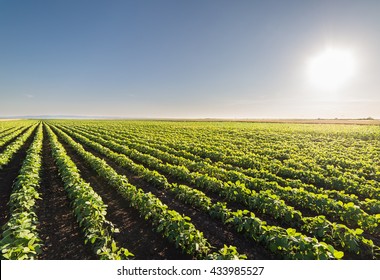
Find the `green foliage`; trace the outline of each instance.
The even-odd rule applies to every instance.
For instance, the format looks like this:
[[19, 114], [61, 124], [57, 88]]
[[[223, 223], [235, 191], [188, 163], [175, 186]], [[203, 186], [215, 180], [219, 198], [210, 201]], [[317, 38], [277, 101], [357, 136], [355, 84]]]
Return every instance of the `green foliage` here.
[[[35, 124], [30, 127], [13, 141], [14, 142], [10, 143], [0, 155], [0, 170], [4, 168], [3, 167], [7, 165], [13, 157], [20, 149], [24, 144], [29, 137], [31, 136], [37, 125], [38, 124]], [[20, 131], [16, 131], [12, 136], [11, 139], [15, 136], [20, 134]]]
[[[201, 232], [197, 230], [188, 217], [180, 215], [177, 211], [171, 210], [156, 197], [150, 193], [145, 193], [128, 182], [127, 178], [116, 173], [105, 161], [98, 158], [83, 149], [81, 145], [75, 142], [66, 134], [58, 129], [54, 128], [57, 133], [61, 136], [63, 140], [73, 148], [99, 175], [107, 180], [129, 203], [133, 207], [135, 207], [146, 220], [150, 220], [155, 229], [160, 233], [177, 247], [181, 248], [184, 252], [197, 258], [203, 259], [211, 252], [212, 248]], [[157, 183], [165, 183], [165, 181], [157, 179], [157, 173], [148, 173], [150, 180]], [[93, 143], [93, 147], [99, 145], [99, 149], [103, 148], [98, 143]]]
[[[136, 164], [124, 155], [115, 153], [110, 149], [103, 146], [85, 137], [69, 131], [82, 142], [108, 157], [115, 160], [119, 165], [126, 168], [149, 182], [153, 182], [156, 186], [160, 187], [173, 194], [182, 201], [210, 214], [211, 217], [218, 218], [227, 224], [232, 224], [238, 232], [243, 232], [250, 238], [262, 243], [272, 251], [277, 253], [286, 258], [292, 259], [335, 258], [326, 246], [324, 254], [322, 248], [316, 239], [309, 238], [295, 231], [287, 230], [277, 227], [270, 227], [260, 220], [247, 210], [234, 212], [226, 208], [225, 204], [216, 203], [212, 204], [211, 200], [202, 192], [184, 185], [169, 184], [165, 177], [154, 171], [153, 172], [145, 168], [141, 165]], [[277, 203], [269, 203], [278, 197], [268, 192], [261, 192], [256, 200], [251, 197], [252, 191], [245, 188], [243, 184], [239, 183], [233, 184], [230, 182], [226, 184], [221, 183], [217, 180], [201, 175], [205, 180], [209, 180], [216, 185], [217, 191], [224, 190], [228, 199], [236, 201], [250, 201], [259, 207], [263, 204], [267, 206], [264, 210], [273, 213], [278, 213], [279, 217], [285, 216], [289, 222], [296, 219], [301, 219], [301, 213], [295, 212], [281, 214], [280, 210], [284, 207], [282, 201], [276, 200]], [[122, 147], [109, 142], [106, 143], [100, 140], [100, 142], [110, 147], [116, 147], [122, 150]], [[153, 163], [160, 163], [149, 158], [151, 166]], [[266, 198], [270, 199], [270, 202], [264, 204]], [[158, 231], [162, 231], [163, 227], [161, 224]], [[141, 209], [145, 205], [136, 205]], [[187, 228], [182, 228], [182, 232], [186, 232]], [[177, 247], [180, 241], [175, 240]], [[165, 236], [170, 238], [171, 236], [167, 234]], [[146, 162], [140, 158], [140, 161]], [[175, 176], [175, 172], [171, 173]], [[192, 253], [191, 249], [188, 253]]]
[[[40, 180], [39, 174], [41, 167], [42, 133], [42, 125], [40, 124], [33, 142], [27, 152], [27, 156], [23, 162], [21, 169], [12, 187], [12, 193], [8, 204], [11, 216], [7, 223], [3, 226], [3, 230], [0, 241], [1, 259], [21, 260], [26, 259], [35, 259], [41, 251], [42, 242], [38, 235], [37, 227], [38, 221], [35, 206], [36, 200], [41, 198], [38, 192]], [[28, 134], [19, 138], [14, 143], [12, 149], [8, 149], [4, 152], [10, 156], [10, 151], [14, 152], [29, 137]], [[35, 126], [29, 129], [31, 133]]]
[[240, 255], [237, 251], [235, 247], [231, 246], [223, 245], [225, 246], [218, 251], [218, 252], [211, 254], [207, 256], [207, 259], [218, 260], [238, 260], [244, 259], [248, 258], [244, 255]]
[[[380, 235], [379, 204], [380, 193], [379, 142], [380, 132], [367, 127], [317, 126], [222, 123], [126, 122], [56, 122], [58, 134], [66, 141], [73, 142], [66, 133], [78, 141], [94, 149], [147, 182], [170, 193], [177, 199], [207, 213], [213, 218], [218, 219], [263, 245], [269, 250], [284, 258], [295, 259], [339, 259], [345, 256], [343, 252], [363, 258], [378, 258], [379, 249], [370, 238]], [[236, 203], [248, 210], [231, 211], [223, 202], [212, 202], [204, 192], [216, 194], [222, 201]], [[102, 174], [117, 186], [128, 184], [127, 179], [118, 177], [108, 167]], [[254, 213], [270, 217], [282, 226], [273, 227], [255, 217]], [[82, 152], [80, 144], [77, 148], [83, 157], [89, 156]], [[312, 217], [306, 217], [301, 213], [311, 213]], [[180, 183], [170, 184], [168, 178]], [[153, 221], [149, 213], [143, 216]]]
[[93, 190], [91, 186], [82, 179], [76, 166], [65, 152], [65, 150], [49, 127], [47, 128], [54, 159], [56, 163], [66, 191], [71, 202], [77, 221], [85, 236], [85, 243], [90, 245], [95, 253], [102, 259], [114, 260], [127, 259], [134, 255], [125, 248], [119, 248], [113, 238], [113, 234], [117, 231], [112, 223], [106, 219], [107, 207], [103, 202], [100, 196]]

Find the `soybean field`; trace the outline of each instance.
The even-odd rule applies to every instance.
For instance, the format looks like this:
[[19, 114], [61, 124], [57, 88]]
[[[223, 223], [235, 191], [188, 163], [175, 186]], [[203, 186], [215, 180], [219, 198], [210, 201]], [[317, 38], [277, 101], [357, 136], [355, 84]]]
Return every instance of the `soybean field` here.
[[0, 241], [1, 259], [77, 259], [81, 260], [100, 259], [114, 260], [127, 259], [149, 260], [156, 259], [245, 259], [259, 260], [286, 259], [380, 259], [380, 125], [262, 123], [223, 121], [53, 120], [9, 120], [0, 122]]

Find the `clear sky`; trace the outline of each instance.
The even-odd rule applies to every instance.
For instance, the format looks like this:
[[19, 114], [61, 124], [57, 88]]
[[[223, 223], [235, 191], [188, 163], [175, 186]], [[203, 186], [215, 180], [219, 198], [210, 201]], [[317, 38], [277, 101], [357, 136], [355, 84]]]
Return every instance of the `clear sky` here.
[[[151, 0], [103, 0], [0, 0], [0, 116], [29, 115], [65, 115], [182, 118], [336, 118], [380, 117], [380, 0], [325, 0], [311, 1], [259, 0], [208, 0]], [[338, 89], [328, 90], [311, 83], [308, 74], [308, 62], [327, 48], [336, 48], [349, 51], [355, 59], [355, 73]]]

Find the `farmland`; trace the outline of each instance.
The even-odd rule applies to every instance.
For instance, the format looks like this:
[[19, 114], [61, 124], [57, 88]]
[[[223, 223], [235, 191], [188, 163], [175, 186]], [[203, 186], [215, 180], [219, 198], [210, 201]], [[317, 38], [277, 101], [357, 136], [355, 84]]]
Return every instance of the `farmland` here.
[[380, 128], [376, 125], [319, 124], [179, 121], [43, 120], [9, 120], [0, 123], [0, 217], [1, 233], [0, 246], [2, 259], [375, 259], [380, 257]]

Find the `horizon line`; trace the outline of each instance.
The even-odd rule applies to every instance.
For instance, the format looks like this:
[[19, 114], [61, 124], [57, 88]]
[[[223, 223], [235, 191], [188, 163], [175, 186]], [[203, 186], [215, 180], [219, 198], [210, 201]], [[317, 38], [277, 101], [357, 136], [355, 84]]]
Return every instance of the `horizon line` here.
[[331, 118], [318, 117], [312, 118], [295, 118], [273, 117], [138, 117], [116, 116], [92, 115], [16, 115], [14, 116], [0, 116], [0, 119], [100, 119], [139, 120], [217, 120], [254, 121], [327, 121], [331, 120], [340, 121], [348, 121], [352, 120], [359, 121], [380, 121], [380, 118], [367, 117], [357, 118], [337, 118], [339, 117]]

